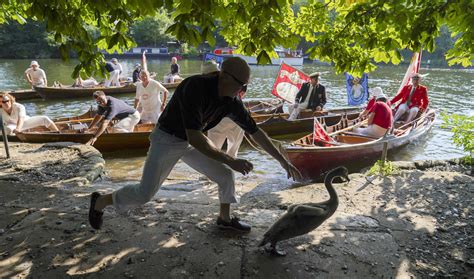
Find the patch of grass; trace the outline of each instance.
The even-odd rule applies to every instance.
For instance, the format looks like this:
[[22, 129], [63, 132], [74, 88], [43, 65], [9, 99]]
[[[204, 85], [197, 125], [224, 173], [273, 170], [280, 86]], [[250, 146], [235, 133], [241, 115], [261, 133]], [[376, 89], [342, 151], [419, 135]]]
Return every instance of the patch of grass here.
[[385, 176], [396, 174], [399, 170], [399, 168], [395, 166], [394, 165], [391, 161], [387, 161], [383, 164], [382, 160], [378, 160], [369, 170], [367, 173], [368, 176], [376, 175], [380, 175]]

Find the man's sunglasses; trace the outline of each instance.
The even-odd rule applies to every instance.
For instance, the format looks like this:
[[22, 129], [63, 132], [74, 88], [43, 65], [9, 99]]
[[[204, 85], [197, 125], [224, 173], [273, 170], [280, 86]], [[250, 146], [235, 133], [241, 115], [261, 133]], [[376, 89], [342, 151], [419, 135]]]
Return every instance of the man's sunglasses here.
[[7, 103], [11, 101], [9, 100], [3, 101], [2, 99], [2, 103]]
[[233, 75], [228, 72], [224, 71], [224, 73], [225, 73], [234, 79], [234, 81], [236, 81], [241, 87], [241, 91], [246, 92], [247, 88], [247, 86], [248, 84], [243, 82], [238, 79]]

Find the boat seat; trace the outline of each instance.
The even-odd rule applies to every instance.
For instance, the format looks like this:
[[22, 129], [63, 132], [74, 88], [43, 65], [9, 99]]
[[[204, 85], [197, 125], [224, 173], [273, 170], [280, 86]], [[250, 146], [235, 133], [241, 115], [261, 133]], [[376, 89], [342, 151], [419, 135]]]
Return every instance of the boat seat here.
[[355, 136], [364, 138], [373, 139], [378, 139], [381, 137], [375, 137], [367, 135], [363, 135], [358, 133], [352, 132], [344, 132], [344, 135]]

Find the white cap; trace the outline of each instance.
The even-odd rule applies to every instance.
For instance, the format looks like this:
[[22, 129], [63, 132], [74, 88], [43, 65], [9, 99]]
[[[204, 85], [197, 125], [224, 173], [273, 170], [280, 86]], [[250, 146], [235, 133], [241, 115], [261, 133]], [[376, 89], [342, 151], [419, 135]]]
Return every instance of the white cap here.
[[212, 72], [219, 71], [217, 63], [213, 60], [209, 60], [204, 62], [201, 67], [201, 71], [203, 74], [207, 74]]
[[30, 66], [35, 66], [33, 65], [39, 66], [38, 62], [36, 61], [31, 61]]
[[381, 87], [376, 87], [372, 89], [371, 92], [372, 96], [376, 97], [374, 98], [376, 99], [380, 97], [378, 96], [384, 95], [386, 97], [383, 92], [383, 91]]
[[381, 99], [383, 98], [388, 99], [386, 95], [383, 93], [379, 94], [376, 98], [376, 100]]

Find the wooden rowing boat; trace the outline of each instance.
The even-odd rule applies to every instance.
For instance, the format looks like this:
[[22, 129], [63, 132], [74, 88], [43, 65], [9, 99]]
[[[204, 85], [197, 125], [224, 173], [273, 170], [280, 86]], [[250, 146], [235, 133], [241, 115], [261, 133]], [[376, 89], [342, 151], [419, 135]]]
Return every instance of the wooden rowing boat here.
[[314, 116], [320, 118], [320, 121], [324, 121], [329, 126], [333, 125], [339, 122], [345, 114], [349, 120], [356, 119], [359, 115], [362, 109], [354, 107], [350, 107], [348, 108], [339, 108], [331, 109], [321, 112], [314, 113], [310, 110], [303, 110], [300, 114], [298, 119], [292, 120], [287, 120], [290, 114], [286, 113], [280, 113], [256, 115], [253, 116], [259, 127], [267, 133], [270, 137], [282, 139], [296, 139], [311, 132], [313, 129]]
[[[55, 123], [61, 132], [52, 132], [43, 127], [38, 127], [33, 129], [27, 130], [17, 134], [17, 138], [23, 142], [35, 143], [58, 142], [67, 142], [86, 143], [92, 138], [93, 134], [81, 132], [92, 120], [95, 115], [95, 111], [91, 109], [85, 113], [78, 116], [55, 119]], [[103, 133], [97, 140], [94, 147], [103, 152], [131, 149], [143, 149], [149, 147], [149, 136], [155, 125], [153, 124], [139, 124], [135, 127], [135, 131], [131, 133], [116, 133], [112, 131], [112, 128], [108, 128], [107, 133]], [[251, 111], [254, 110], [257, 112], [268, 109], [273, 110], [278, 109], [278, 102], [272, 105], [268, 102], [261, 104], [257, 103], [262, 101], [250, 101], [244, 103]]]
[[[92, 97], [93, 92], [100, 90], [104, 92], [107, 95], [130, 94], [136, 92], [136, 88], [134, 84], [130, 83], [122, 86], [116, 87], [97, 87], [85, 88], [68, 86], [52, 87], [47, 87], [41, 86], [35, 87], [36, 92], [44, 99], [66, 99]], [[164, 83], [162, 84], [165, 88], [170, 89], [175, 88], [179, 85], [179, 81], [178, 83]]]
[[313, 143], [312, 134], [304, 137], [292, 143], [291, 145], [284, 148], [287, 157], [300, 171], [305, 179], [316, 180], [320, 180], [325, 172], [339, 166], [344, 166], [352, 172], [360, 171], [362, 168], [372, 165], [376, 160], [381, 158], [383, 148], [385, 141], [388, 145], [388, 151], [393, 151], [410, 143], [418, 139], [427, 133], [432, 127], [434, 123], [436, 115], [434, 110], [431, 109], [408, 124], [394, 130], [394, 133], [390, 134], [378, 139], [360, 135], [350, 132], [337, 132], [354, 123], [353, 121], [335, 128], [330, 128], [329, 133], [338, 133], [333, 137], [336, 142], [328, 146], [319, 146], [318, 143]]
[[39, 94], [34, 90], [32, 89], [26, 89], [22, 90], [7, 90], [2, 92], [8, 93], [14, 97], [17, 101], [20, 100], [27, 100], [40, 98]]

